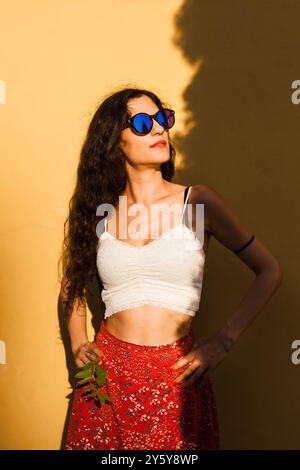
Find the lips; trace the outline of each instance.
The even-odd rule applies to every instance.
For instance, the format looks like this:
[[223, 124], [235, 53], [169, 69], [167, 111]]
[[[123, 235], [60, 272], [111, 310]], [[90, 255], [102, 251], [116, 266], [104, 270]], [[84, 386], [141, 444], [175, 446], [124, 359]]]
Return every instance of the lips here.
[[150, 146], [151, 148], [156, 147], [165, 147], [166, 145], [166, 141], [164, 140], [160, 140], [158, 141], [154, 144]]

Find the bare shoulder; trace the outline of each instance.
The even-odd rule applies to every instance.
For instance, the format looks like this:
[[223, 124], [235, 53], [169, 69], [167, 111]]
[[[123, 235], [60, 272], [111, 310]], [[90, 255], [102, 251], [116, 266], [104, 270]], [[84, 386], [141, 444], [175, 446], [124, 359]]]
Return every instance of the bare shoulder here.
[[191, 185], [189, 198], [189, 202], [191, 205], [202, 204], [204, 205], [204, 217], [205, 229], [208, 233], [212, 232], [210, 211], [208, 206], [213, 204], [213, 197], [214, 189], [204, 184], [198, 184], [196, 185]]
[[[212, 234], [218, 232], [218, 226], [223, 227], [225, 222], [231, 221], [231, 223], [238, 223], [237, 215], [234, 212], [231, 205], [219, 191], [212, 187], [205, 184], [200, 184], [196, 185], [193, 185], [191, 190], [192, 196], [192, 201], [195, 203], [204, 204], [204, 208], [205, 214], [206, 225]], [[244, 230], [244, 236], [246, 235]]]
[[217, 198], [221, 198], [221, 196], [215, 189], [210, 186], [203, 184], [198, 184], [196, 185], [192, 185], [191, 188], [191, 193], [193, 194], [193, 198], [199, 202], [200, 203], [213, 203]]

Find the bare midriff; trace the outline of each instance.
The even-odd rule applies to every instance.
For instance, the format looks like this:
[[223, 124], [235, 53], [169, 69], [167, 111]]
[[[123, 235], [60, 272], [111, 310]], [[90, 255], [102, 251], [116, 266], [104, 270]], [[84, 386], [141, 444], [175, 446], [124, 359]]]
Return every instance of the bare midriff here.
[[105, 326], [110, 333], [121, 340], [137, 344], [153, 346], [168, 344], [184, 336], [189, 333], [193, 317], [189, 315], [176, 311], [149, 305], [142, 305], [142, 306], [129, 309], [118, 312], [105, 319]]

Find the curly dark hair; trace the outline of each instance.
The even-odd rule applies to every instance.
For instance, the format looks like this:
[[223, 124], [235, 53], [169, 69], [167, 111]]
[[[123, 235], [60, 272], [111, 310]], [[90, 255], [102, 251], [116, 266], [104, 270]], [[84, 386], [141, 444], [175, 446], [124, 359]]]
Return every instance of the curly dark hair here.
[[[74, 192], [69, 203], [69, 213], [64, 225], [64, 239], [59, 263], [63, 261], [60, 298], [63, 305], [63, 315], [67, 321], [71, 316], [75, 301], [86, 306], [86, 289], [89, 282], [98, 274], [96, 262], [98, 236], [96, 230], [100, 218], [96, 214], [97, 207], [104, 202], [115, 206], [119, 199], [119, 196], [125, 188], [127, 180], [127, 175], [124, 162], [125, 155], [119, 145], [120, 134], [130, 116], [127, 106], [129, 100], [145, 95], [151, 98], [158, 108], [168, 107], [168, 103], [163, 103], [153, 92], [138, 88], [124, 88], [106, 97], [100, 104], [91, 120], [80, 154], [80, 158], [77, 170], [77, 179]], [[162, 177], [169, 182], [172, 178], [175, 170], [175, 148], [169, 140], [170, 157], [168, 161], [161, 164]]]

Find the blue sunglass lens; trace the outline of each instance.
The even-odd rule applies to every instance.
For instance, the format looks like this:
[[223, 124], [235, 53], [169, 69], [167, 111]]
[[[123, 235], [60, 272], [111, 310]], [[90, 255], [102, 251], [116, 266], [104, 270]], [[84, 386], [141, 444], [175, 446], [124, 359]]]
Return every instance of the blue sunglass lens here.
[[152, 122], [151, 117], [146, 114], [142, 113], [136, 115], [133, 120], [133, 124], [137, 132], [142, 133], [147, 133], [151, 130]]
[[156, 118], [160, 125], [162, 125], [165, 129], [169, 129], [172, 128], [175, 122], [174, 111], [170, 109], [163, 108], [163, 109], [159, 111]]

